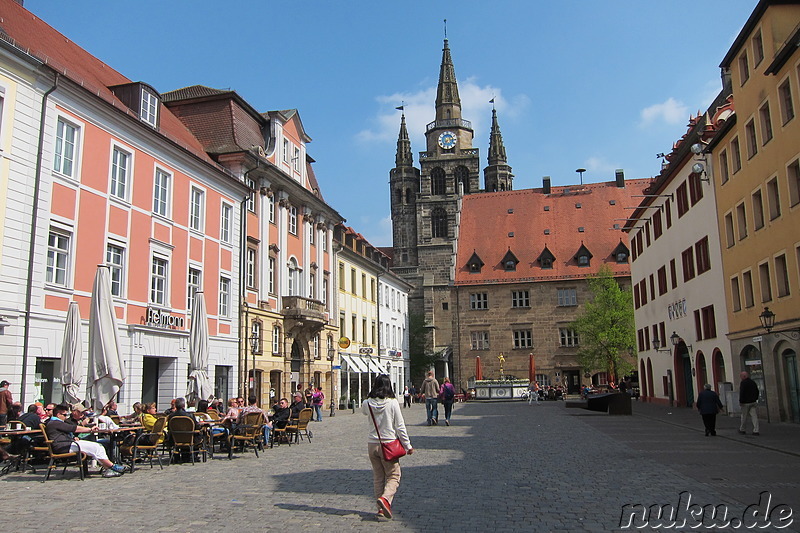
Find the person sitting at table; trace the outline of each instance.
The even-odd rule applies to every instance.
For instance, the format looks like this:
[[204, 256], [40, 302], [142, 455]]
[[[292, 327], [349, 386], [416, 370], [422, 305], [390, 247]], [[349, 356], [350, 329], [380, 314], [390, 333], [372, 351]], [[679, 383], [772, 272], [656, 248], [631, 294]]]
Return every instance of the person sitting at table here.
[[[31, 404], [28, 408], [26, 413], [20, 416], [19, 421], [23, 423], [27, 427], [33, 429], [39, 429], [39, 425], [43, 422], [39, 413], [40, 405], [35, 404]], [[44, 411], [42, 408], [42, 414]]]
[[238, 420], [239, 416], [240, 410], [238, 406], [238, 402], [236, 398], [231, 398], [228, 402], [228, 410], [223, 418], [221, 419], [222, 421], [229, 420], [234, 423]]
[[[31, 435], [24, 435], [14, 439], [8, 447], [8, 451], [12, 454], [19, 454], [33, 446], [35, 441], [38, 440], [44, 445], [43, 437], [38, 437], [38, 439]], [[41, 420], [38, 412], [41, 408], [41, 404], [30, 404], [26, 413], [20, 416], [19, 421], [23, 423], [28, 429], [34, 429], [38, 430]]]
[[[156, 415], [157, 411], [157, 407], [155, 402], [145, 403], [142, 409], [141, 422], [145, 429], [145, 432], [152, 433], [154, 429], [155, 424], [158, 419]], [[162, 444], [165, 438], [163, 431], [158, 441], [158, 444]]]
[[302, 392], [296, 391], [293, 396], [293, 400], [289, 407], [291, 412], [290, 418], [295, 419], [299, 418], [299, 414], [305, 407], [305, 400]]
[[[193, 422], [193, 429], [198, 431], [198, 423], [193, 413], [186, 410], [186, 400], [183, 398], [177, 398], [173, 400], [174, 404], [174, 410], [166, 417], [168, 418], [167, 425], [169, 428], [169, 421], [176, 416], [183, 416], [191, 418]], [[195, 444], [201, 444], [202, 438], [199, 433], [195, 435]]]
[[175, 411], [175, 404], [177, 399], [172, 399], [170, 403], [170, 407], [164, 411], [164, 414], [168, 416]]
[[[54, 418], [48, 421], [46, 425], [48, 437], [53, 441], [52, 447], [54, 453], [83, 452], [88, 456], [97, 460], [104, 470], [103, 477], [118, 477], [127, 471], [122, 464], [114, 464], [108, 457], [105, 447], [96, 442], [75, 438], [75, 433], [95, 433], [98, 428], [79, 425], [69, 421], [75, 417], [67, 414], [71, 408], [67, 405], [61, 404], [54, 407]], [[73, 405], [72, 412], [76, 411]]]
[[291, 416], [291, 411], [288, 400], [285, 398], [281, 398], [278, 403], [273, 408], [274, 414], [270, 417], [273, 428], [285, 428]]
[[131, 424], [132, 423], [140, 423], [143, 412], [143, 404], [139, 402], [135, 402], [132, 407], [134, 412], [129, 415], [120, 417], [121, 423]]
[[101, 411], [100, 415], [109, 416], [119, 416], [117, 409], [118, 408], [117, 404], [113, 399], [105, 405]]
[[273, 425], [269, 422], [267, 413], [257, 406], [257, 397], [252, 395], [248, 397], [248, 406], [247, 406], [240, 410], [238, 424], [244, 423], [246, 415], [252, 413], [258, 413], [262, 414], [265, 423], [263, 428], [264, 438], [264, 444], [266, 445], [269, 441], [269, 435]]

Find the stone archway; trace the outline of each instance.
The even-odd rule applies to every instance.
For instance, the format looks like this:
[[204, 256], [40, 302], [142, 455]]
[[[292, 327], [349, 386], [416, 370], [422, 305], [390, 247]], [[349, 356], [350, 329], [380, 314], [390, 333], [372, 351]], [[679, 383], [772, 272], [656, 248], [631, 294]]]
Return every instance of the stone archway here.
[[698, 351], [695, 358], [696, 390], [699, 391], [703, 390], [705, 384], [708, 383], [708, 375], [706, 361], [705, 357], [702, 351]]
[[676, 405], [683, 407], [692, 407], [695, 398], [693, 382], [691, 358], [687, 346], [682, 339], [674, 348], [673, 356], [674, 362], [674, 384]]

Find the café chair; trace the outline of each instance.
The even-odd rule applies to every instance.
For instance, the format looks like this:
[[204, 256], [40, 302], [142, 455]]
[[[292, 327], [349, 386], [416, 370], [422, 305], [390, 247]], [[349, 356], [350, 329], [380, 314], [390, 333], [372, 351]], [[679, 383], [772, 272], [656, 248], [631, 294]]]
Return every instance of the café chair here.
[[301, 410], [297, 419], [291, 419], [285, 429], [290, 441], [293, 434], [294, 436], [295, 443], [299, 443], [300, 439], [304, 435], [310, 444], [312, 436], [307, 428], [310, 421], [313, 415], [313, 410], [309, 408], [306, 408]]
[[252, 447], [258, 459], [258, 449], [263, 436], [264, 414], [257, 412], [253, 413], [246, 413], [242, 422], [229, 434], [229, 459], [232, 459], [233, 449], [237, 443], [240, 445], [243, 453], [247, 446]]
[[203, 454], [203, 462], [206, 462], [206, 449], [203, 445], [200, 431], [195, 429], [195, 423], [192, 418], [185, 416], [175, 416], [168, 420], [168, 432], [170, 440], [170, 464], [172, 464], [175, 455], [187, 451], [190, 455], [192, 464], [195, 465], [195, 452]]
[[150, 467], [153, 468], [153, 458], [156, 458], [161, 469], [163, 470], [163, 466], [160, 453], [158, 453], [158, 449], [161, 443], [166, 423], [166, 418], [158, 418], [154, 424], [152, 432], [146, 432], [139, 434], [133, 434], [126, 438], [120, 446], [119, 450], [123, 459], [128, 458], [132, 473], [135, 468], [136, 459], [145, 459], [149, 460]]
[[80, 479], [84, 480], [84, 469], [87, 456], [81, 451], [62, 453], [55, 453], [53, 450], [53, 441], [49, 438], [45, 425], [41, 423], [40, 427], [44, 436], [45, 442], [47, 446], [48, 452], [49, 463], [47, 467], [46, 474], [42, 482], [43, 483], [48, 480], [52, 469], [56, 468], [63, 465], [62, 478], [68, 466], [77, 466], [80, 475]]

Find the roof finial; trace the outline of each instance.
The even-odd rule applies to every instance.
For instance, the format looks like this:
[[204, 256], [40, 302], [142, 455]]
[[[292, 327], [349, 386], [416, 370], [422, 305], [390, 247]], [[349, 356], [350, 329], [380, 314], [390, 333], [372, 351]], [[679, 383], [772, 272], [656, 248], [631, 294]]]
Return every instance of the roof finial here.
[[493, 98], [488, 102], [492, 104], [492, 108], [494, 112], [495, 109], [495, 100], [496, 96], [493, 93]]
[[444, 19], [444, 39], [447, 40], [447, 36], [446, 19]]

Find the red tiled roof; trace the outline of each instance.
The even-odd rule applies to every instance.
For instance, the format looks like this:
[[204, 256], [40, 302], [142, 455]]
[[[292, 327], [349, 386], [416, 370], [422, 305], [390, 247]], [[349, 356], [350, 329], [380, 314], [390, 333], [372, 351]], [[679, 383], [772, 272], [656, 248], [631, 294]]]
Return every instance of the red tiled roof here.
[[[95, 57], [13, 0], [0, 0], [0, 32], [4, 33], [14, 41], [16, 45], [44, 62], [62, 75], [73, 81], [91, 93], [131, 116], [137, 117], [108, 87], [130, 83], [132, 81]], [[162, 105], [159, 132], [203, 160], [216, 166], [198, 141], [184, 125]]]
[[[614, 224], [625, 225], [621, 219], [630, 216], [631, 210], [624, 208], [638, 205], [640, 199], [631, 196], [640, 194], [652, 182], [648, 179], [626, 180], [624, 188], [617, 187], [614, 182], [558, 187], [552, 187], [551, 194], [544, 194], [541, 188], [465, 195], [462, 204], [456, 265], [455, 285], [464, 285], [569, 279], [581, 278], [596, 273], [601, 265], [607, 264], [616, 275], [630, 275], [630, 263], [617, 264], [613, 253], [621, 239], [627, 248], [627, 237], [622, 231], [613, 229]], [[583, 244], [590, 251], [592, 258], [589, 267], [578, 267], [575, 256]], [[546, 246], [555, 257], [552, 269], [542, 269], [537, 260]], [[510, 249], [519, 261], [514, 271], [505, 271], [502, 261]], [[474, 252], [485, 264], [478, 273], [471, 273], [467, 265]]]

